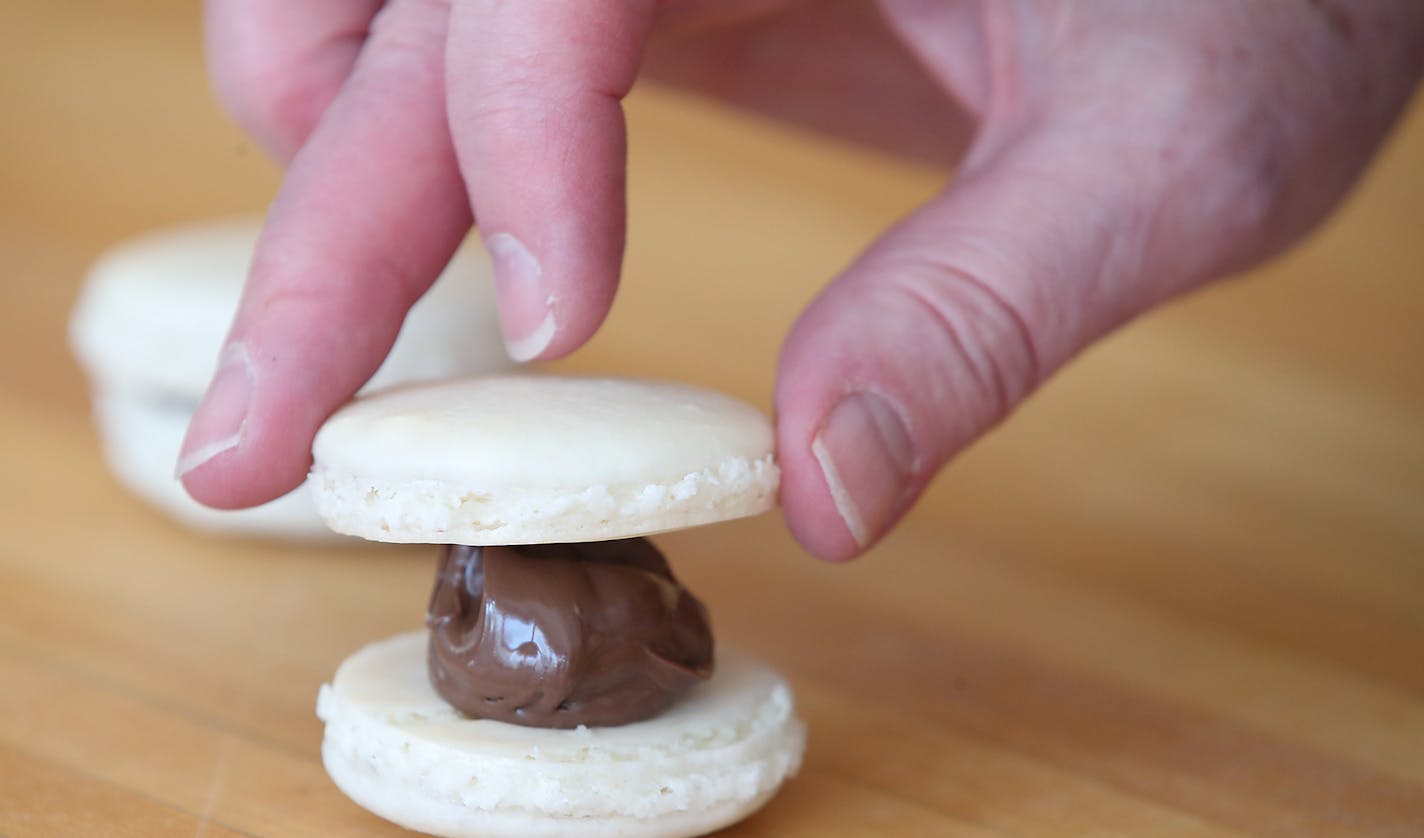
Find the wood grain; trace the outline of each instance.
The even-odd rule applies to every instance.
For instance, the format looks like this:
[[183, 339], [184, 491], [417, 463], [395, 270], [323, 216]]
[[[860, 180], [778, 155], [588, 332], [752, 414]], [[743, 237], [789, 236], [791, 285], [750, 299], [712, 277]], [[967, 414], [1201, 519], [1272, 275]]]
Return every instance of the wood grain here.
[[[773, 516], [663, 538], [680, 574], [708, 601], [721, 637], [773, 659], [794, 681], [812, 738], [803, 775], [733, 835], [1424, 835], [1424, 237], [1424, 110], [1417, 106], [1346, 207], [1303, 247], [1252, 274], [1155, 313], [1094, 348], [946, 472], [904, 526], [864, 561], [833, 568], [802, 555]], [[9, 277], [0, 286], [0, 525], [0, 835], [392, 835], [400, 832], [349, 803], [324, 777], [315, 690], [354, 647], [419, 623], [435, 557], [423, 548], [321, 547], [207, 538], [178, 528], [120, 490], [104, 469], [87, 415], [88, 389], [65, 349], [64, 325], [85, 266], [107, 245], [154, 226], [262, 208], [279, 175], [223, 118], [205, 88], [195, 5], [171, 0], [9, 4], [0, 31], [0, 254]], [[697, 101], [646, 88], [632, 96], [631, 236], [626, 281], [607, 328], [565, 367], [682, 378], [768, 404], [779, 340], [801, 306], [881, 228], [939, 187], [945, 175], [761, 124]]]

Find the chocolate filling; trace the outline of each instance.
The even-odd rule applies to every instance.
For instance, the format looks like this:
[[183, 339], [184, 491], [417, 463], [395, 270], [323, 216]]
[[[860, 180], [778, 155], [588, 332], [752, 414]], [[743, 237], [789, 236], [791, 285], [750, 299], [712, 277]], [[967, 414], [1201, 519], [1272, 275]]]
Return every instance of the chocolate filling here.
[[714, 646], [704, 606], [676, 581], [663, 555], [645, 538], [615, 541], [510, 547], [446, 546], [426, 621], [430, 629], [429, 670], [432, 685], [443, 698], [467, 716], [549, 728], [621, 725], [655, 716], [696, 683], [711, 676]]

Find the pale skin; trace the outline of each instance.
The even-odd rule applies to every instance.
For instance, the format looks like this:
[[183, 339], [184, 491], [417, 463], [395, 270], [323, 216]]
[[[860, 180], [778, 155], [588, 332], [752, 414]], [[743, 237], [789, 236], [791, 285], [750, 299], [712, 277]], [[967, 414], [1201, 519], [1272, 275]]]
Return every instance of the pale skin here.
[[624, 245], [625, 131], [620, 101], [645, 74], [815, 129], [958, 166], [941, 193], [894, 226], [829, 284], [793, 326], [782, 350], [775, 401], [785, 520], [808, 552], [834, 561], [858, 555], [894, 526], [940, 468], [1094, 339], [1154, 305], [1277, 253], [1318, 223], [1357, 178], [1411, 95], [1424, 61], [1424, 6], [1414, 0], [879, 0], [253, 0], [207, 0], [208, 48], [217, 91], [237, 120], [289, 170], [264, 232], [221, 367], [190, 428], [178, 471], [193, 497], [220, 508], [248, 506], [282, 495], [305, 479], [314, 430], [380, 365], [410, 304], [427, 288], [474, 222], [493, 254], [503, 332], [513, 356], [548, 360], [577, 350], [598, 328], [613, 301]]

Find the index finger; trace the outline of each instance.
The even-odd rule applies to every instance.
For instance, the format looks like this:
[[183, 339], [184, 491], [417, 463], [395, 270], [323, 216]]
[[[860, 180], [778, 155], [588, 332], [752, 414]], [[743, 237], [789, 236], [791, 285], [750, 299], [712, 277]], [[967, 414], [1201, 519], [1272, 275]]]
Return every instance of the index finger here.
[[260, 239], [248, 283], [215, 378], [189, 428], [177, 468], [186, 488], [199, 501], [221, 508], [249, 506], [275, 498], [302, 483], [310, 464], [310, 444], [320, 423], [368, 379], [391, 348], [407, 310], [431, 284], [470, 227], [470, 213], [454, 159], [445, 118], [443, 79], [444, 6], [419, 0], [395, 0], [381, 14], [354, 73], [292, 165]]
[[210, 75], [217, 94], [235, 120], [279, 161], [286, 163], [306, 139], [347, 78], [366, 39], [371, 20], [382, 5], [381, 0], [206, 0], [204, 13], [206, 49]]

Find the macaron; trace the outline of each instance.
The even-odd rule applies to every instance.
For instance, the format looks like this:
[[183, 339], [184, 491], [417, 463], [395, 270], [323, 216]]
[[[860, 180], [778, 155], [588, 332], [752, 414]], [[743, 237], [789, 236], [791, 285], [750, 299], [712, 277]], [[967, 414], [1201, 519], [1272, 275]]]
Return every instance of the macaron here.
[[426, 632], [413, 632], [371, 644], [346, 659], [318, 697], [318, 715], [325, 723], [322, 760], [333, 781], [350, 799], [379, 816], [409, 829], [452, 838], [598, 837], [649, 838], [702, 835], [737, 822], [763, 806], [801, 764], [805, 727], [795, 714], [791, 690], [778, 673], [748, 655], [734, 651], [720, 652], [717, 673], [656, 718], [621, 726], [542, 729], [462, 716], [433, 691], [426, 673]]
[[[350, 656], [319, 694], [318, 715], [326, 724], [322, 759], [331, 778], [354, 802], [402, 826], [442, 836], [685, 836], [706, 834], [743, 818], [765, 804], [800, 767], [806, 737], [787, 681], [771, 667], [739, 649], [717, 649], [714, 667], [699, 657], [712, 647], [705, 611], [679, 584], [642, 536], [761, 513], [774, 506], [779, 481], [770, 423], [760, 411], [729, 396], [686, 385], [642, 380], [524, 374], [402, 385], [359, 397], [330, 418], [317, 435], [309, 488], [325, 521], [340, 532], [380, 541], [472, 546], [448, 547], [427, 620], [431, 629], [376, 642]], [[613, 683], [627, 695], [647, 699], [645, 686], [625, 670], [650, 658], [650, 682], [679, 683], [678, 692], [628, 723], [559, 724], [559, 714], [580, 695], [579, 677]], [[480, 695], [455, 708], [443, 667], [464, 654], [487, 669], [460, 675]], [[679, 639], [699, 649], [696, 676], [671, 664]], [[513, 688], [510, 673], [523, 655], [530, 683]], [[645, 632], [632, 652], [618, 641], [622, 632]], [[528, 705], [482, 712], [493, 701]], [[618, 673], [600, 665], [623, 654]]]
[[761, 513], [773, 507], [779, 482], [770, 424], [757, 409], [720, 393], [679, 384], [628, 379], [521, 375], [513, 374], [398, 387], [356, 401], [333, 415], [315, 436], [310, 483], [320, 515], [336, 531], [376, 541], [476, 545], [506, 545], [609, 540], [673, 530]]
[[[206, 389], [237, 306], [261, 226], [260, 218], [233, 218], [166, 229], [135, 238], [103, 254], [90, 269], [70, 320], [69, 343], [92, 384], [95, 416], [108, 465], [121, 484], [154, 507], [182, 523], [201, 530], [265, 536], [307, 538], [332, 536], [315, 515], [308, 495], [297, 491], [255, 510], [216, 511], [191, 500], [172, 474], [189, 418]], [[466, 247], [412, 310], [387, 361], [367, 387], [505, 369], [512, 366], [502, 346], [487, 259], [477, 247]]]

